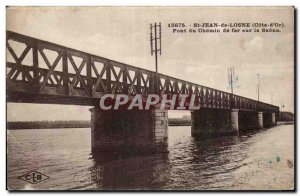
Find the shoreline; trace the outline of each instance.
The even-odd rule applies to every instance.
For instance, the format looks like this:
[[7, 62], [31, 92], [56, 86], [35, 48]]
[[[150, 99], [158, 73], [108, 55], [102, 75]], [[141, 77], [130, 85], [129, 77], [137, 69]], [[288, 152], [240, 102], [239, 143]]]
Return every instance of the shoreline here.
[[[32, 129], [56, 129], [77, 128], [90, 128], [91, 126], [90, 121], [37, 121], [33, 122], [7, 122], [6, 130], [13, 130]], [[191, 126], [191, 121], [187, 119], [182, 119], [170, 118], [168, 124], [168, 126]], [[293, 121], [278, 121], [277, 124], [278, 126], [282, 125], [286, 125], [295, 124], [295, 122]]]
[[[11, 130], [31, 129], [54, 129], [73, 128], [90, 128], [91, 126], [91, 122], [89, 121], [30, 121], [26, 122], [20, 121], [16, 121], [18, 122], [7, 122], [6, 127], [6, 129]], [[191, 126], [191, 120], [187, 119], [177, 118], [169, 118], [168, 121], [168, 125], [171, 126]]]

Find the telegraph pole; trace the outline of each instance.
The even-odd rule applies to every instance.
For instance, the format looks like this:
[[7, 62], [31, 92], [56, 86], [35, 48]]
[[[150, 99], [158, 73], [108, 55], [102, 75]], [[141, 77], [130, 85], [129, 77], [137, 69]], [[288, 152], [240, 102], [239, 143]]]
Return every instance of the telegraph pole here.
[[236, 85], [235, 87], [239, 87], [237, 86], [237, 78], [235, 76], [234, 69], [235, 68], [231, 67], [229, 68], [228, 69], [228, 79], [229, 87], [231, 90], [231, 94], [233, 94], [233, 91], [234, 85]]
[[258, 101], [259, 103], [259, 98], [260, 84], [260, 76], [261, 75], [257, 74], [257, 78], [258, 82], [257, 80], [257, 87], [258, 97]]
[[234, 83], [236, 83], [237, 82], [235, 77], [234, 74], [234, 69], [235, 68], [232, 67], [228, 68], [228, 78], [229, 88], [231, 89], [230, 102], [230, 107], [232, 108], [234, 103], [233, 102], [233, 91], [234, 85], [233, 87]]
[[233, 93], [233, 68], [230, 68], [230, 78], [231, 90], [232, 95]]
[[[158, 95], [159, 88], [158, 67], [158, 51], [160, 56], [161, 54], [161, 23], [157, 24], [158, 23], [154, 23], [154, 25], [152, 24], [150, 24], [150, 42], [151, 52], [151, 56], [155, 55], [155, 73], [156, 71], [155, 78], [155, 91]], [[154, 41], [154, 48], [153, 45], [153, 39]], [[154, 37], [153, 35], [154, 33]], [[159, 40], [159, 44], [158, 42]]]
[[284, 99], [282, 99], [281, 102], [281, 108], [283, 112], [284, 110]]

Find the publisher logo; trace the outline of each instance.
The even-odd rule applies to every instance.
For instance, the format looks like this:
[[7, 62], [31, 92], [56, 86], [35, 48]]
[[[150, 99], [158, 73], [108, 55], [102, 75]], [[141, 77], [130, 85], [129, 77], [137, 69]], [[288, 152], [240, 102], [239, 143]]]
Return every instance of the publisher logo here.
[[17, 178], [33, 184], [36, 184], [49, 178], [50, 177], [37, 171], [32, 171], [30, 172], [25, 174]]

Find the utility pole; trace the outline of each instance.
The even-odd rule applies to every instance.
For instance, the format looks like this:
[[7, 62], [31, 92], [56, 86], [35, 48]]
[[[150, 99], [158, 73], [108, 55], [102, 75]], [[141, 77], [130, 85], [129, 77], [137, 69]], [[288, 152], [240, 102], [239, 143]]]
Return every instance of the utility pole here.
[[257, 74], [257, 85], [258, 99], [258, 103], [259, 101], [259, 95], [260, 91], [259, 93], [260, 89], [260, 74]]
[[284, 110], [284, 99], [281, 100], [281, 106], [283, 112]]
[[[155, 73], [156, 71], [155, 78], [155, 91], [158, 95], [159, 91], [158, 68], [158, 51], [160, 56], [161, 54], [161, 23], [157, 24], [158, 23], [154, 23], [154, 25], [152, 24], [150, 24], [150, 42], [151, 52], [151, 56], [155, 55]], [[154, 41], [154, 48], [153, 45], [153, 39]], [[154, 37], [153, 35], [154, 33]], [[159, 40], [159, 44], [158, 42]]]
[[235, 68], [231, 67], [229, 68], [228, 69], [228, 81], [229, 87], [231, 90], [231, 94], [233, 94], [233, 88], [237, 87], [236, 88], [240, 86], [237, 84], [238, 80], [239, 79], [235, 76], [234, 69]]
[[230, 78], [231, 90], [232, 95], [233, 93], [233, 68], [230, 68]]
[[238, 82], [238, 78], [239, 77], [235, 76], [234, 67], [230, 67], [229, 69], [228, 67], [228, 81], [229, 87], [227, 88], [230, 88], [231, 92], [230, 100], [231, 106], [232, 107], [234, 103], [233, 100], [233, 90], [234, 88], [238, 88], [239, 87]]

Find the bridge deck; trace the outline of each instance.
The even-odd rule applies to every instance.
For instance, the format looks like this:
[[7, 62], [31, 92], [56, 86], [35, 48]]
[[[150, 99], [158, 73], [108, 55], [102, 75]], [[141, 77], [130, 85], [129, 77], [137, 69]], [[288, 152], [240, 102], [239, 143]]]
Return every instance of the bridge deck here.
[[122, 63], [84, 52], [73, 49], [13, 32], [7, 30], [7, 58], [6, 62], [7, 70], [7, 102], [41, 103], [65, 104], [80, 105], [94, 105], [98, 104], [98, 99], [105, 94], [127, 94], [133, 96], [138, 93], [146, 96], [150, 93], [166, 94], [170, 95], [177, 94], [196, 94], [196, 101], [201, 107], [226, 109], [235, 108], [242, 110], [256, 111], [258, 110], [279, 112], [279, 107], [240, 96], [235, 95], [225, 92], [179, 79], [147, 70]]

